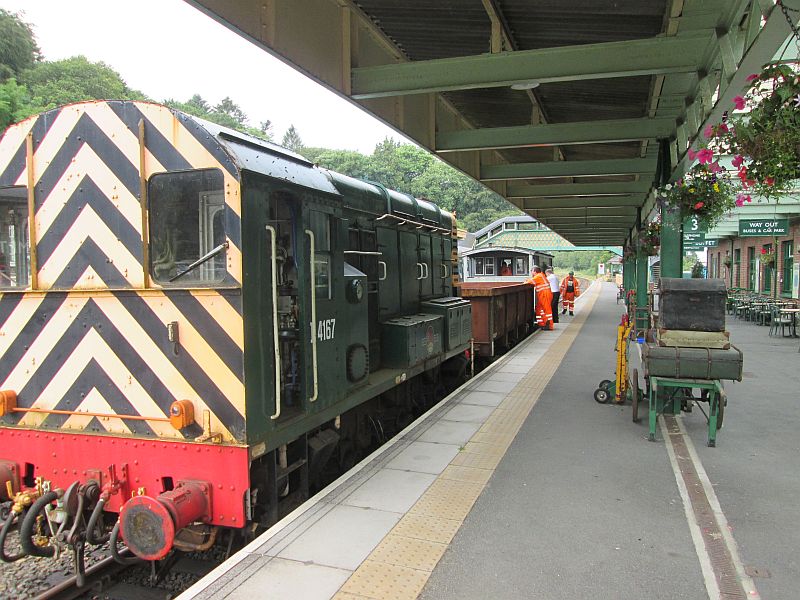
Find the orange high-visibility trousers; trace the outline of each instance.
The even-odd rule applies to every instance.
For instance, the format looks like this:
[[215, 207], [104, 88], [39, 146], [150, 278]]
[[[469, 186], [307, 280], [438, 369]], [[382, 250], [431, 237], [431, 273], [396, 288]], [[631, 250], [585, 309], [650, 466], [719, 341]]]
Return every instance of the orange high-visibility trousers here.
[[550, 284], [542, 273], [537, 273], [532, 279], [536, 292], [536, 301], [535, 312], [537, 325], [542, 328], [554, 330], [552, 310], [552, 293], [550, 289]]

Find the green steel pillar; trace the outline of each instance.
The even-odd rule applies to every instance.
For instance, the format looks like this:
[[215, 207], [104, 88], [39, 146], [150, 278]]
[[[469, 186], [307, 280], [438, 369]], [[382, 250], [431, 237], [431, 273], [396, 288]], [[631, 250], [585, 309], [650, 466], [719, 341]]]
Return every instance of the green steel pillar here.
[[636, 286], [635, 326], [637, 332], [641, 332], [649, 327], [648, 316], [648, 255], [637, 251], [636, 260]]
[[675, 278], [681, 278], [683, 270], [682, 223], [679, 212], [662, 211], [662, 220], [660, 254], [660, 272], [662, 277]]
[[636, 264], [635, 259], [629, 258], [625, 258], [623, 265], [623, 286], [626, 292], [635, 288], [635, 272]]

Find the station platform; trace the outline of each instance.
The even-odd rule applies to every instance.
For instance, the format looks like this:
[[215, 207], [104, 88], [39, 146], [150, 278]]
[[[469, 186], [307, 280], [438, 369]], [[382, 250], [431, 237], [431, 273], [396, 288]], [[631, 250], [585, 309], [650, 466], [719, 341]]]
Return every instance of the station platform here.
[[599, 405], [591, 398], [599, 380], [613, 378], [615, 332], [623, 307], [616, 304], [616, 286], [596, 281], [578, 300], [575, 317], [565, 317], [554, 332], [538, 332], [458, 390], [395, 438], [181, 595], [180, 599], [427, 599], [680, 599], [796, 598], [800, 583], [797, 544], [800, 534], [800, 435], [800, 415], [795, 398], [800, 380], [798, 339], [768, 337], [766, 328], [728, 318], [732, 342], [745, 352], [745, 380], [726, 384], [728, 407], [715, 449], [706, 447], [707, 424], [700, 412], [661, 419], [657, 442], [647, 442], [647, 419], [632, 423], [630, 406]]

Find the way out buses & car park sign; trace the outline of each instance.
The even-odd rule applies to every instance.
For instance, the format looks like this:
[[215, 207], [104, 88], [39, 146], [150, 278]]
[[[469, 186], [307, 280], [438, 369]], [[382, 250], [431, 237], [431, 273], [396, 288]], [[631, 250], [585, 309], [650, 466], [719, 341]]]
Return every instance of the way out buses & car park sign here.
[[787, 236], [789, 228], [789, 219], [739, 219], [739, 237], [786, 236]]

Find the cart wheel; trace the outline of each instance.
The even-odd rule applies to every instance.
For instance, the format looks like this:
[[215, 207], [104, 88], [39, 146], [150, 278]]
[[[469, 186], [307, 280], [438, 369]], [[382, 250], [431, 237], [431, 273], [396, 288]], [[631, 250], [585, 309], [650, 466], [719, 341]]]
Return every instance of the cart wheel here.
[[610, 380], [602, 380], [598, 385], [598, 389], [608, 390], [611, 386], [614, 383]]
[[718, 401], [717, 429], [718, 430], [722, 428], [724, 416], [724, 410], [727, 403], [727, 398], [726, 394], [722, 393], [719, 398]]
[[607, 389], [599, 388], [594, 392], [594, 398], [596, 402], [603, 404], [607, 403], [610, 397], [610, 395]]
[[632, 373], [632, 422], [637, 423], [640, 421], [638, 412], [640, 395], [641, 393], [639, 385], [638, 374], [638, 370], [634, 369]]

